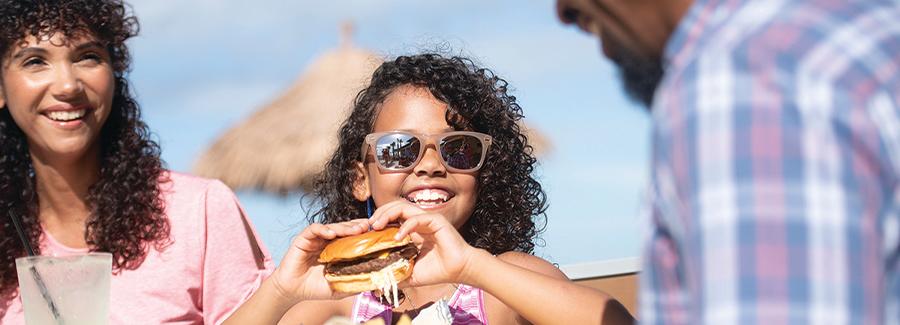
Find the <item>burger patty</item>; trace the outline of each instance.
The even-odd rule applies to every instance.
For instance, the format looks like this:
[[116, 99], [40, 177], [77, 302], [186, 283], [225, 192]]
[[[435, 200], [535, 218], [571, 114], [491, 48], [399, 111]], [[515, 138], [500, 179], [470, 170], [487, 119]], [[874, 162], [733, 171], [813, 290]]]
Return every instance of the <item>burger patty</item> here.
[[412, 260], [418, 254], [418, 250], [413, 244], [409, 244], [400, 248], [394, 248], [386, 258], [377, 258], [381, 253], [374, 253], [360, 259], [330, 263], [325, 266], [325, 272], [329, 274], [340, 275], [347, 275], [360, 274], [379, 270], [401, 259]]

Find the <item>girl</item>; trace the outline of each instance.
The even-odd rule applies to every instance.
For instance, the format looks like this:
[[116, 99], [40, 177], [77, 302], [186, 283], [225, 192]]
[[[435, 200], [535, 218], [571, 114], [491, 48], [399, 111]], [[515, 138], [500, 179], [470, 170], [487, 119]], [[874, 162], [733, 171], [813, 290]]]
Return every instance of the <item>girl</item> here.
[[0, 324], [23, 324], [23, 311], [18, 294], [14, 259], [27, 255], [9, 217], [20, 218], [30, 243], [42, 255], [66, 255], [98, 251], [113, 253], [113, 275], [111, 282], [110, 318], [111, 324], [202, 324], [222, 321], [269, 273], [271, 263], [230, 190], [221, 183], [164, 171], [157, 144], [151, 140], [125, 76], [131, 61], [125, 41], [137, 34], [137, 20], [127, 12], [123, 3], [117, 0], [71, 1], [1, 0], [0, 9], [0, 107], [0, 232]]
[[[534, 219], [543, 216], [546, 198], [538, 182], [531, 176], [535, 159], [517, 123], [522, 117], [520, 108], [507, 92], [506, 82], [463, 58], [426, 54], [400, 58], [383, 64], [372, 76], [370, 85], [359, 94], [350, 117], [341, 128], [339, 146], [316, 186], [315, 195], [323, 207], [312, 216], [313, 223], [298, 236], [281, 265], [258, 293], [232, 317], [236, 324], [251, 319], [260, 323], [275, 323], [290, 307], [283, 324], [318, 324], [335, 315], [350, 316], [355, 323], [381, 317], [388, 323], [397, 321], [400, 314], [427, 317], [448, 313], [455, 324], [509, 324], [524, 323], [583, 324], [600, 322], [604, 317], [625, 322], [631, 319], [620, 305], [604, 314], [604, 305], [615, 301], [602, 293], [573, 284], [554, 265], [530, 254], [534, 247], [533, 239], [538, 231]], [[404, 283], [402, 303], [392, 308], [368, 292], [347, 297], [330, 290], [315, 259], [328, 239], [365, 232], [370, 226], [378, 230], [394, 219], [403, 222], [401, 233], [411, 233], [421, 250], [410, 279]], [[379, 207], [371, 219], [350, 219], [366, 216], [368, 206]]]

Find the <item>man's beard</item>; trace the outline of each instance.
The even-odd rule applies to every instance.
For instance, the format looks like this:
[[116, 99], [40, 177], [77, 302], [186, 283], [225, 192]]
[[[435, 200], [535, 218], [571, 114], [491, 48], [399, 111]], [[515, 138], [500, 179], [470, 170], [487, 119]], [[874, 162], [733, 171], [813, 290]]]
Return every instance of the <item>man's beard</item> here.
[[628, 97], [645, 105], [648, 110], [651, 109], [655, 91], [661, 81], [663, 74], [663, 67], [660, 59], [656, 58], [652, 58], [637, 54], [622, 46], [618, 46], [614, 40], [611, 47], [614, 53], [612, 60], [618, 65], [620, 77], [622, 79], [624, 87]]
[[635, 56], [628, 55], [621, 58], [618, 62], [620, 69], [620, 77], [622, 78], [625, 90], [629, 97], [645, 105], [648, 110], [652, 109], [652, 104], [655, 91], [661, 81], [663, 74], [662, 64], [660, 62], [646, 59]]

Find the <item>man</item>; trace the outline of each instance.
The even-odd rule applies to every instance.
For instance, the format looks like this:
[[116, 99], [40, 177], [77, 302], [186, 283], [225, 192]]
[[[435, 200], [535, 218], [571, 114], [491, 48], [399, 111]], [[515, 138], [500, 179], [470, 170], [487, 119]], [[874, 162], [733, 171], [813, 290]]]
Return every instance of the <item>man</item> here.
[[803, 323], [900, 324], [900, 278], [898, 274], [900, 222], [900, 11], [893, 1], [759, 0], [755, 1], [627, 0], [557, 0], [559, 18], [601, 38], [605, 55], [620, 65], [628, 94], [650, 106], [653, 117], [652, 176], [649, 204], [651, 229], [644, 253], [639, 320], [648, 323], [697, 324], [772, 324]]

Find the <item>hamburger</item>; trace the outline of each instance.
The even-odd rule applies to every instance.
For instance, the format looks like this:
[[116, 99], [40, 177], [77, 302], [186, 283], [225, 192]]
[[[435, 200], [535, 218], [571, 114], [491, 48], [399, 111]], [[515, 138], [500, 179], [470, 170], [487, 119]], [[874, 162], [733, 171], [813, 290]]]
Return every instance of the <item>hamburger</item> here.
[[418, 255], [418, 250], [408, 235], [400, 240], [393, 239], [399, 229], [395, 227], [390, 227], [379, 231], [372, 231], [357, 235], [337, 239], [328, 244], [319, 255], [318, 261], [325, 264], [325, 277], [333, 291], [348, 293], [357, 293], [367, 291], [380, 290], [385, 297], [396, 306], [398, 302], [397, 293], [397, 283], [403, 281], [411, 275], [415, 257]]

